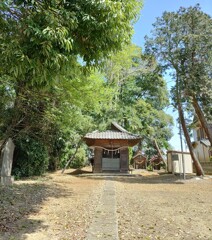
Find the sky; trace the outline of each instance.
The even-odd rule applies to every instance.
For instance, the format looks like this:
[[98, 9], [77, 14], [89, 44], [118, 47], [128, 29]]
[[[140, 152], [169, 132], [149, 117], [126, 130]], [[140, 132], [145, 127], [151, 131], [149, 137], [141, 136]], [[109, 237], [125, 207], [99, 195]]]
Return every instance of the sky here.
[[[138, 21], [134, 26], [134, 30], [135, 32], [133, 38], [133, 42], [144, 49], [144, 36], [146, 35], [151, 36], [150, 33], [153, 28], [152, 25], [156, 20], [157, 17], [161, 17], [164, 11], [172, 12], [176, 12], [181, 7], [188, 7], [193, 6], [199, 3], [202, 11], [212, 16], [212, 0], [157, 0], [144, 0], [143, 7], [140, 13], [140, 17]], [[170, 143], [175, 150], [181, 150], [179, 131], [176, 120], [178, 116], [177, 111], [173, 112], [173, 109], [170, 107], [165, 111], [174, 117], [174, 122], [173, 133], [174, 135], [170, 141]], [[164, 78], [167, 82], [168, 90], [171, 86], [171, 80], [169, 76], [165, 74]], [[185, 144], [183, 139], [183, 150], [187, 150]]]

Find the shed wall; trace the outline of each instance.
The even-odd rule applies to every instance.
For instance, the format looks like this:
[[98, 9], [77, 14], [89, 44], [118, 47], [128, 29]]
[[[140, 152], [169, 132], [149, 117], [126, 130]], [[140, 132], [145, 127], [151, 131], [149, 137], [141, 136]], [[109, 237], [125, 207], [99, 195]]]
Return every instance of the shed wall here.
[[210, 161], [209, 148], [210, 147], [207, 147], [200, 143], [200, 141], [196, 142], [198, 143], [196, 147], [195, 146], [194, 150], [200, 162], [208, 162]]
[[[167, 154], [168, 168], [168, 172], [177, 173], [183, 173], [183, 166], [182, 153], [173, 151], [174, 152], [169, 151]], [[190, 153], [183, 153], [184, 160], [185, 172], [186, 173], [193, 173], [193, 166], [191, 157]]]

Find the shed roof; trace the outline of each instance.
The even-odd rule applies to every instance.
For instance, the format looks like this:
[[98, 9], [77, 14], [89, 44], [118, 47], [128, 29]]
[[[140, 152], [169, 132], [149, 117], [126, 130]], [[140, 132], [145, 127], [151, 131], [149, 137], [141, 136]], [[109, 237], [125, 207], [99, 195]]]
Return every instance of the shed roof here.
[[207, 139], [201, 139], [200, 142], [201, 143], [207, 147], [210, 147], [211, 145], [209, 140]]

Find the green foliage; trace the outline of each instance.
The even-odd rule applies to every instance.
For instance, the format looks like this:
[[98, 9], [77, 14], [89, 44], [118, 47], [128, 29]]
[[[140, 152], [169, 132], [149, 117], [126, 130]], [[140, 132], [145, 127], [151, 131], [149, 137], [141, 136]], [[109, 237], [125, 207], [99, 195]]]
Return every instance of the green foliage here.
[[23, 136], [17, 139], [16, 138], [15, 145], [16, 145], [15, 152], [15, 161], [14, 159], [12, 174], [14, 174], [17, 178], [22, 177], [27, 177], [35, 175], [38, 176], [44, 174], [48, 167], [48, 154], [47, 150], [43, 144], [36, 139], [33, 139], [32, 137], [25, 135], [23, 135]]
[[59, 77], [61, 73], [65, 73], [69, 69], [75, 67], [80, 57], [87, 65], [99, 65], [102, 60], [113, 52], [122, 48], [122, 45], [130, 42], [132, 34], [132, 22], [137, 18], [141, 5], [141, 0], [123, 1], [98, 1], [81, 0], [76, 2], [64, 1], [14, 1], [6, 0], [5, 3], [0, 5], [0, 24], [1, 28], [0, 47], [0, 68], [2, 68], [2, 72], [18, 81], [24, 82], [33, 86], [38, 86], [51, 85]]
[[74, 158], [72, 162], [70, 163], [70, 167], [75, 168], [80, 168], [84, 166], [85, 166], [86, 162], [87, 161], [85, 148], [82, 147], [78, 149], [77, 153]]
[[66, 144], [66, 148], [64, 150], [62, 156], [61, 154], [60, 168], [64, 168], [69, 159], [73, 157], [74, 153], [75, 155], [71, 162], [70, 161], [69, 167], [76, 168], [80, 168], [86, 165], [87, 161], [88, 161], [87, 156], [86, 150], [87, 148], [85, 145], [81, 144], [81, 145], [78, 149], [76, 153], [76, 149], [77, 146], [71, 142], [72, 143], [71, 145], [68, 141]]
[[128, 148], [129, 152], [129, 163], [131, 163], [131, 160], [133, 156], [133, 151], [132, 147], [130, 147]]
[[[147, 38], [146, 45], [146, 52], [149, 54], [154, 54], [163, 66], [163, 69], [167, 69], [171, 70], [172, 76], [175, 81], [175, 84], [172, 88], [171, 95], [173, 106], [178, 109], [180, 122], [181, 122], [186, 141], [196, 166], [198, 174], [203, 174], [202, 170], [199, 166], [198, 162], [193, 153], [192, 155], [193, 150], [187, 127], [187, 118], [185, 122], [185, 112], [189, 112], [190, 116], [196, 114], [204, 129], [210, 142], [212, 143], [212, 136], [206, 120], [211, 118], [212, 106], [212, 79], [211, 75], [212, 43], [211, 39], [212, 31], [212, 20], [210, 16], [201, 11], [199, 4], [195, 5], [197, 6], [186, 8], [181, 7], [177, 12], [164, 12], [161, 18], [158, 18], [154, 25], [151, 38]], [[188, 120], [192, 121], [193, 117]]]
[[8, 79], [3, 77], [2, 79], [0, 78], [0, 116], [0, 136], [2, 135], [5, 127], [8, 123], [11, 117], [12, 113], [12, 108], [15, 97], [14, 90], [11, 83], [9, 83]]
[[[202, 12], [199, 5], [195, 5], [197, 6], [186, 8], [181, 7], [177, 12], [165, 12], [153, 25], [152, 38], [147, 38], [146, 45], [146, 49], [147, 53], [155, 55], [165, 69], [175, 70], [172, 73], [175, 80], [178, 78], [179, 82], [179, 88], [182, 94], [181, 99], [184, 102], [191, 103], [194, 98], [199, 102], [206, 116], [210, 118], [212, 95], [211, 63], [212, 55], [212, 43], [211, 39], [212, 31], [212, 21], [210, 16]], [[176, 104], [176, 85], [173, 89], [172, 99], [175, 106]]]
[[[141, 49], [133, 45], [129, 45], [132, 34], [132, 24], [136, 19], [141, 6], [141, 0], [105, 1], [98, 0], [94, 1], [85, 0], [73, 1], [38, 1], [26, 0], [8, 1], [0, 4], [0, 91], [2, 95], [0, 110], [0, 129], [4, 138], [15, 137], [24, 158], [29, 159], [29, 153], [33, 153], [34, 149], [39, 148], [41, 142], [45, 144], [44, 156], [39, 158], [47, 159], [45, 154], [47, 150], [49, 159], [49, 169], [54, 170], [64, 165], [74, 152], [76, 147], [82, 136], [86, 133], [96, 129], [104, 130], [112, 120], [116, 120], [128, 130], [150, 138], [156, 137], [162, 146], [166, 146], [170, 136], [171, 118], [165, 114], [163, 110], [168, 104], [167, 89], [161, 74], [161, 70], [154, 58], [142, 54]], [[72, 167], [79, 167], [85, 164], [85, 149], [81, 147], [72, 163]], [[32, 168], [22, 161], [23, 175], [32, 174]], [[23, 135], [30, 136], [30, 144], [25, 146], [25, 140], [19, 137]], [[102, 67], [98, 73], [94, 67]], [[35, 169], [38, 156], [35, 153]]]
[[66, 147], [66, 143], [68, 136], [68, 135], [61, 131], [60, 130], [58, 127], [56, 130], [56, 124], [54, 132], [52, 128], [52, 130], [49, 137], [51, 137], [51, 138], [48, 145], [47, 143], [49, 159], [48, 170], [53, 171], [57, 170], [60, 166], [60, 159], [64, 152]]
[[123, 51], [119, 52], [111, 57], [106, 63], [104, 72], [102, 72], [108, 89], [112, 97], [108, 98], [107, 105], [102, 107], [102, 112], [96, 115], [95, 120], [106, 127], [108, 123], [114, 120], [130, 131], [141, 135], [143, 139], [153, 138], [157, 138], [160, 146], [164, 147], [168, 147], [168, 141], [171, 136], [171, 132], [172, 120], [171, 116], [167, 115], [163, 110], [168, 104], [168, 94], [165, 82], [161, 75], [161, 70], [154, 58], [147, 55], [143, 55], [140, 48], [134, 45], [130, 45], [124, 47]]
[[[27, 148], [21, 147], [25, 141], [19, 139], [24, 135], [28, 136], [36, 142], [44, 142], [49, 156], [49, 169], [56, 169], [60, 163], [85, 133], [96, 128], [96, 123], [93, 116], [101, 110], [106, 98], [110, 96], [110, 91], [105, 86], [104, 79], [99, 74], [90, 76], [90, 72], [94, 71], [94, 67], [100, 67], [107, 57], [118, 50], [122, 49], [123, 45], [130, 42], [132, 34], [132, 24], [136, 19], [141, 7], [141, 0], [123, 1], [90, 1], [86, 0], [72, 1], [46, 1], [20, 0], [14, 1], [6, 0], [0, 3], [0, 92], [1, 96], [0, 103], [0, 138], [4, 140], [11, 136], [19, 145], [24, 157], [28, 156]], [[31, 175], [33, 171], [29, 168], [20, 175]], [[23, 169], [27, 168], [22, 161]]]
[[146, 169], [149, 171], [153, 171], [153, 166], [152, 165], [148, 165]]
[[[58, 167], [63, 165], [62, 163], [67, 160], [70, 151], [84, 134], [95, 129], [96, 128], [92, 117], [93, 112], [99, 112], [102, 104], [109, 95], [107, 91], [103, 80], [98, 73], [96, 78], [85, 75], [79, 70], [71, 71], [67, 77], [63, 77], [54, 87], [41, 89], [30, 88], [25, 86], [15, 94], [14, 86], [12, 84], [7, 93], [2, 86], [4, 94], [11, 94], [11, 98], [7, 97], [2, 112], [4, 115], [2, 117], [2, 125], [0, 125], [0, 129], [5, 135], [14, 133], [16, 138], [24, 133], [39, 139], [39, 141], [44, 142], [49, 154], [49, 170], [56, 170]], [[5, 127], [8, 127], [8, 131], [5, 131]], [[8, 114], [8, 119], [5, 118]]]

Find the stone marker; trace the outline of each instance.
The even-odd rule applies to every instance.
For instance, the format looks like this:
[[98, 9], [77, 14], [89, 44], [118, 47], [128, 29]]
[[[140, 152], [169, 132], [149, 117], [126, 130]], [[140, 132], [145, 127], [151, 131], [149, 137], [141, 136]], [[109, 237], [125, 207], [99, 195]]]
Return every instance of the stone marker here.
[[1, 176], [1, 184], [4, 185], [10, 185], [13, 183], [14, 179], [11, 175], [13, 159], [13, 155], [15, 146], [11, 138], [9, 138], [3, 150], [2, 151], [0, 164]]

